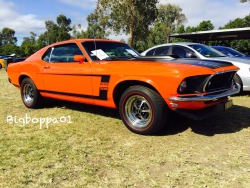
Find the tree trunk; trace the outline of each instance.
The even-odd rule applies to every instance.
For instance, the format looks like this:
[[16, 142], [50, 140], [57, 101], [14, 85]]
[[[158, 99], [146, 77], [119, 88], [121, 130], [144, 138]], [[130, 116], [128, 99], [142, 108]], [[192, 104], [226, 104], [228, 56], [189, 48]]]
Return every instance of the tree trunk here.
[[130, 26], [129, 31], [130, 29], [129, 34], [130, 34], [129, 43], [129, 44], [132, 48], [134, 44], [134, 37], [133, 33], [134, 35], [133, 31], [134, 25], [134, 20], [132, 16], [131, 19]]

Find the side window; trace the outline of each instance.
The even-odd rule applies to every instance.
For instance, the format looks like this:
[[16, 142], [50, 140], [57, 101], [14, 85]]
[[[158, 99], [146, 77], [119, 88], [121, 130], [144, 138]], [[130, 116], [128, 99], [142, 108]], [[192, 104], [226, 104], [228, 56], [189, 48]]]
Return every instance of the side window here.
[[154, 55], [155, 51], [155, 48], [151, 50], [146, 53], [146, 56], [150, 56]]
[[228, 56], [231, 55], [225, 51], [218, 49], [215, 50], [219, 51], [224, 54]]
[[42, 60], [44, 60], [46, 62], [50, 62], [51, 48], [49, 48], [45, 53], [42, 58]]
[[155, 55], [167, 55], [168, 54], [169, 46], [162, 46], [157, 48], [156, 48], [154, 56]]
[[183, 46], [173, 46], [172, 49], [172, 53], [173, 55], [177, 55], [182, 58], [190, 58], [188, 57], [193, 56], [195, 55], [193, 51]]
[[43, 57], [43, 60], [47, 62], [61, 62], [59, 63], [66, 62], [74, 62], [74, 55], [83, 55], [83, 54], [77, 45], [78, 44], [72, 43], [68, 44], [66, 44], [53, 47], [46, 51]]

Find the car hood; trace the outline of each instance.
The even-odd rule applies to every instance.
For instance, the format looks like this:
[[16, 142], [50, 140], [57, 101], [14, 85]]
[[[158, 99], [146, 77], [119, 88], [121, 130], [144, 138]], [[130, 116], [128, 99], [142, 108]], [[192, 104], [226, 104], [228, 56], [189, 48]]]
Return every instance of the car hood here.
[[204, 60], [198, 59], [194, 58], [196, 59], [177, 58], [152, 57], [147, 56], [145, 57], [137, 58], [136, 61], [149, 62], [163, 62], [177, 64], [182, 64], [196, 66], [203, 67], [211, 69], [215, 69], [217, 68], [230, 66], [234, 65], [232, 63], [228, 61], [214, 60], [216, 59], [210, 60], [206, 59]]
[[221, 60], [233, 63], [233, 64], [237, 65], [237, 63], [241, 64], [245, 64], [250, 65], [250, 59], [243, 58], [231, 57], [218, 57], [214, 58], [210, 58], [208, 59]]

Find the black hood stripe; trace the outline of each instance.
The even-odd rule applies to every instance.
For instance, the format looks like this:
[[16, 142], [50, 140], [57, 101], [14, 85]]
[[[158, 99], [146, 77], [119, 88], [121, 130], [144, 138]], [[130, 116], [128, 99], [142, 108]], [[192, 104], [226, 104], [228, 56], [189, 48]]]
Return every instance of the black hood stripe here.
[[232, 66], [233, 64], [229, 62], [216, 60], [210, 60], [192, 59], [188, 59], [180, 58], [176, 59], [170, 58], [166, 58], [160, 57], [162, 58], [156, 57], [157, 58], [151, 57], [142, 57], [135, 60], [137, 61], [154, 62], [164, 62], [169, 63], [182, 64], [186, 64], [190, 65], [206, 67], [207, 68], [214, 69], [223, 67]]

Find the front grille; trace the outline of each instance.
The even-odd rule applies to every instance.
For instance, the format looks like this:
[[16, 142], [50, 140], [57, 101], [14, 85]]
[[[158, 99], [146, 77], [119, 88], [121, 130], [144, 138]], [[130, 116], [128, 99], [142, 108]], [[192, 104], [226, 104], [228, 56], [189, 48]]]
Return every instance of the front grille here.
[[228, 72], [220, 73], [213, 75], [207, 82], [205, 86], [205, 92], [214, 92], [224, 90], [230, 89], [232, 85], [232, 81], [235, 74], [235, 71], [231, 71], [233, 72]]

